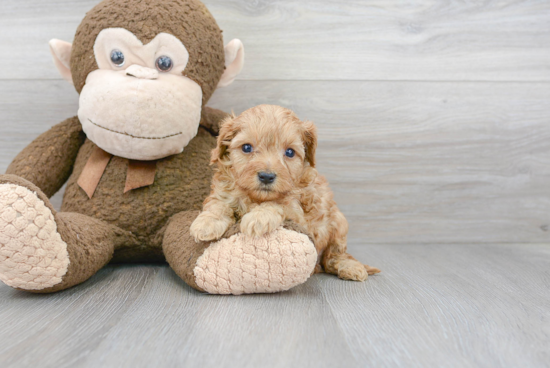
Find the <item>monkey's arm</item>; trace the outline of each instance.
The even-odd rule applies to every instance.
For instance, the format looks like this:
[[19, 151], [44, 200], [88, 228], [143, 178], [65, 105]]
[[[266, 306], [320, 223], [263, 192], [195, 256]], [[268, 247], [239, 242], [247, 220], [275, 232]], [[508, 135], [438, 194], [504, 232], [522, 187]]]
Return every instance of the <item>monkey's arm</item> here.
[[262, 239], [248, 237], [239, 232], [240, 223], [231, 226], [216, 243], [195, 241], [189, 232], [190, 224], [197, 215], [197, 211], [185, 211], [172, 217], [163, 235], [163, 251], [167, 261], [176, 273], [192, 287], [200, 291], [215, 294], [271, 293], [287, 290], [306, 281], [313, 274], [317, 260], [317, 252], [312, 240], [307, 234], [305, 229], [293, 222], [284, 222], [282, 227], [267, 235]]
[[203, 107], [200, 125], [210, 132], [212, 135], [216, 136], [218, 135], [220, 126], [222, 121], [226, 118], [230, 116], [229, 114], [221, 110], [216, 109], [208, 107]]
[[72, 172], [75, 161], [80, 148], [84, 142], [85, 136], [77, 116], [66, 120], [61, 123], [54, 126], [49, 130], [38, 137], [19, 153], [9, 166], [6, 173], [19, 176], [31, 182], [41, 189], [48, 197], [53, 196], [62, 186], [68, 179]]

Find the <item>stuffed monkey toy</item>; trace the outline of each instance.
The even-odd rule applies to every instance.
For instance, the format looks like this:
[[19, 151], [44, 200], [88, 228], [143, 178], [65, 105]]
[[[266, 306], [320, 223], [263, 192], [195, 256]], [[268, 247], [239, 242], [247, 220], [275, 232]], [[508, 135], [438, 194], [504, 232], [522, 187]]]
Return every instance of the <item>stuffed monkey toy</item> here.
[[[156, 262], [166, 260], [175, 272], [192, 288], [210, 293], [233, 294], [283, 291], [304, 282], [313, 272], [317, 258], [313, 242], [297, 224], [289, 223], [263, 238], [249, 238], [239, 233], [237, 224], [215, 243], [196, 243], [189, 234], [189, 227], [198, 214], [209, 191], [212, 171], [209, 165], [210, 152], [215, 146], [219, 123], [226, 117], [225, 113], [205, 106], [215, 89], [230, 84], [243, 67], [244, 48], [239, 40], [233, 40], [224, 48], [221, 31], [206, 7], [197, 0], [105, 0], [89, 11], [78, 28], [72, 44], [57, 40], [50, 41], [54, 61], [61, 74], [80, 94], [78, 116], [66, 120], [41, 135], [18, 154], [0, 180], [0, 280], [14, 288], [40, 293], [56, 292], [84, 282], [109, 262]], [[67, 182], [61, 211], [57, 213], [48, 200]]]

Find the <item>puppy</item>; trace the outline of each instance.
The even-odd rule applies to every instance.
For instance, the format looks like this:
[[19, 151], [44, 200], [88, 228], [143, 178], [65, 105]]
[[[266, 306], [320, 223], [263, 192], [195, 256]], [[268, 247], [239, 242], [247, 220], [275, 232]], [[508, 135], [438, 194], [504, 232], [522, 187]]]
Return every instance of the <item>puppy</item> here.
[[315, 125], [308, 121], [300, 121], [292, 111], [278, 106], [260, 105], [246, 111], [239, 116], [228, 118], [223, 122], [217, 142], [217, 147], [212, 152], [211, 164], [218, 164], [212, 183], [212, 192], [205, 201], [203, 211], [192, 224], [189, 232], [198, 241], [212, 241], [220, 238], [228, 228], [240, 220], [240, 232], [250, 236], [261, 236], [276, 229], [287, 219], [292, 220], [305, 228], [313, 238], [319, 257], [315, 272], [324, 272], [337, 275], [342, 279], [362, 281], [381, 270], [362, 264], [348, 254], [346, 241], [348, 229], [347, 220], [337, 207], [327, 181], [315, 168], [315, 152], [317, 144], [317, 137]]

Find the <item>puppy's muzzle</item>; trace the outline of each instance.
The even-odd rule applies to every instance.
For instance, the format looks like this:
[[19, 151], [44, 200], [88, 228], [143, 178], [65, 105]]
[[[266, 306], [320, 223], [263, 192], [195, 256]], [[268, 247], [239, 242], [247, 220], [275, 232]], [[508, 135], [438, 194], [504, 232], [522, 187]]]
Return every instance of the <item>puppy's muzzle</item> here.
[[272, 184], [275, 180], [276, 178], [276, 174], [272, 173], [263, 172], [259, 172], [258, 174], [258, 178], [260, 182], [267, 185]]

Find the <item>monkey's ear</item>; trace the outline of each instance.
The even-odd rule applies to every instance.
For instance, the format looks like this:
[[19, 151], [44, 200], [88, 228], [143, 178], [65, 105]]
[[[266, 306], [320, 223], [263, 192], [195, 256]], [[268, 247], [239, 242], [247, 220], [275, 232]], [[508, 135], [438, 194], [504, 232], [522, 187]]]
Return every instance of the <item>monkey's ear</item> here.
[[62, 77], [70, 83], [73, 84], [72, 74], [70, 67], [70, 61], [72, 46], [72, 44], [61, 40], [52, 39], [49, 43], [51, 53], [53, 57], [55, 65], [60, 73]]
[[218, 84], [217, 88], [225, 87], [231, 84], [242, 69], [244, 64], [244, 47], [241, 41], [237, 39], [234, 39], [225, 46], [225, 66], [226, 68]]

